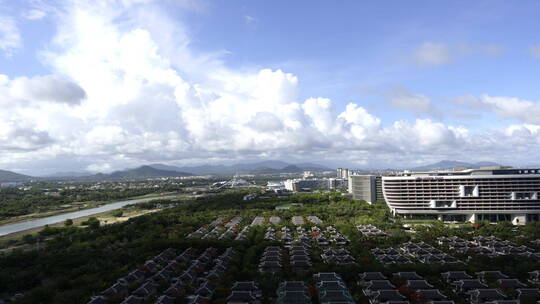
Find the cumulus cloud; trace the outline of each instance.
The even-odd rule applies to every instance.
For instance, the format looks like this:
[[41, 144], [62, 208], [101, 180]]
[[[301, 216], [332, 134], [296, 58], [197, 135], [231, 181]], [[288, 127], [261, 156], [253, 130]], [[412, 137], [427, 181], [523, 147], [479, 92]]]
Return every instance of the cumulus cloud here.
[[59, 75], [53, 75], [37, 76], [29, 78], [25, 77], [19, 77], [11, 80], [6, 76], [0, 74], [0, 103], [6, 104], [43, 102], [60, 103], [71, 105], [79, 104], [86, 96], [85, 91], [77, 84]]
[[53, 140], [46, 131], [37, 129], [37, 128], [26, 121], [21, 124], [14, 121], [0, 121], [0, 151], [20, 151], [24, 152], [45, 147], [53, 142]]
[[[367, 139], [371, 136], [377, 137], [381, 127], [381, 123], [380, 119], [370, 114], [363, 108], [353, 103], [349, 103], [346, 107], [345, 111], [338, 115], [338, 119], [344, 120], [343, 130], [339, 132], [344, 135], [347, 141], [352, 143], [356, 142], [361, 144], [362, 141]], [[340, 132], [346, 130], [346, 132], [342, 133]]]
[[[179, 20], [172, 19], [151, 1], [134, 3], [127, 1], [108, 1], [89, 4], [83, 1], [70, 3], [58, 13], [57, 32], [49, 49], [41, 54], [53, 71], [51, 75], [10, 79], [0, 75], [0, 103], [13, 105], [9, 111], [0, 112], [0, 124], [5, 124], [0, 137], [0, 148], [12, 149], [0, 157], [0, 165], [11, 161], [36, 163], [48, 159], [55, 160], [61, 157], [80, 160], [82, 166], [91, 171], [107, 171], [149, 162], [212, 162], [258, 158], [339, 159], [357, 163], [383, 162], [393, 157], [417, 160], [419, 155], [456, 155], [456, 147], [461, 150], [491, 148], [493, 144], [489, 136], [472, 135], [464, 126], [451, 126], [427, 119], [401, 120], [387, 125], [358, 102], [350, 102], [343, 108], [330, 99], [317, 96], [305, 99], [299, 97], [299, 79], [293, 74], [279, 69], [253, 68], [233, 69], [224, 64], [220, 53], [194, 53], [191, 48], [189, 35]], [[388, 102], [398, 108], [420, 113], [435, 112], [428, 97], [399, 88], [387, 94]], [[440, 64], [450, 60], [443, 45], [426, 45], [422, 52], [430, 63]], [[18, 142], [16, 146], [8, 146], [7, 142]]]
[[431, 100], [431, 98], [425, 95], [412, 92], [403, 86], [398, 85], [394, 85], [380, 90], [371, 90], [370, 92], [380, 96], [383, 98], [386, 104], [394, 108], [411, 112], [418, 116], [424, 115], [437, 117], [441, 114], [438, 109]]
[[9, 16], [0, 15], [0, 50], [8, 57], [12, 56], [14, 51], [22, 46], [22, 39], [18, 28], [16, 22], [14, 18]]
[[263, 132], [268, 132], [279, 131], [283, 129], [283, 124], [280, 118], [274, 114], [270, 112], [257, 112], [253, 117], [249, 123], [249, 125], [258, 131]]
[[533, 124], [540, 124], [540, 102], [535, 102], [514, 97], [500, 96], [492, 96], [485, 94], [479, 96], [467, 95], [451, 99], [452, 102], [460, 106], [485, 111], [492, 112], [502, 118], [515, 119], [524, 123]]

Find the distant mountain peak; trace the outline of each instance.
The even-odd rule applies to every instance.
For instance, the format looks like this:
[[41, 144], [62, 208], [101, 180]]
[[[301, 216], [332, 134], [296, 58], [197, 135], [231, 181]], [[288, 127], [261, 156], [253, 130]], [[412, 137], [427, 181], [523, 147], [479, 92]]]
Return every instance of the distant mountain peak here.
[[4, 170], [0, 170], [0, 182], [13, 182], [26, 181], [32, 179], [33, 177], [17, 173], [10, 171]]
[[493, 162], [487, 161], [483, 161], [474, 163], [470, 163], [461, 161], [449, 160], [444, 160], [431, 164], [415, 167], [410, 170], [417, 171], [440, 170], [450, 170], [456, 168], [464, 168], [477, 169], [481, 167], [488, 166], [500, 166], [500, 164]]
[[157, 169], [149, 165], [144, 165], [137, 168], [118, 171], [112, 173], [107, 175], [108, 177], [113, 178], [121, 179], [138, 178], [146, 178], [169, 177], [175, 177], [190, 176], [194, 174], [186, 172], [175, 171], [169, 170]]
[[75, 171], [67, 171], [65, 172], [58, 172], [44, 176], [42, 177], [47, 178], [61, 178], [80, 177], [88, 176], [92, 175], [91, 173], [87, 172], [82, 172], [84, 171], [79, 172]]
[[239, 163], [232, 165], [204, 165], [188, 167], [180, 167], [162, 164], [152, 164], [149, 166], [158, 169], [184, 172], [188, 172], [197, 175], [217, 174], [219, 175], [246, 174], [267, 174], [290, 173], [300, 173], [304, 171], [313, 171], [317, 172], [324, 171], [330, 171], [332, 169], [319, 165], [311, 163], [293, 164], [278, 160], [266, 160], [258, 162]]

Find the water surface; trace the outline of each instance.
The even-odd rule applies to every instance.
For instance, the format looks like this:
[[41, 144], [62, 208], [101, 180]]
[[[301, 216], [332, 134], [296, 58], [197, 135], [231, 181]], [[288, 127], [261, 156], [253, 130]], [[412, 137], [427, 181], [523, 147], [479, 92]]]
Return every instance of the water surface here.
[[46, 217], [10, 224], [0, 226], [0, 236], [8, 235], [9, 234], [53, 224], [65, 221], [67, 219], [73, 219], [92, 215], [121, 208], [127, 205], [135, 204], [161, 198], [171, 198], [169, 197], [152, 197], [150, 198], [145, 198], [122, 201], [107, 204], [99, 207], [77, 211]]

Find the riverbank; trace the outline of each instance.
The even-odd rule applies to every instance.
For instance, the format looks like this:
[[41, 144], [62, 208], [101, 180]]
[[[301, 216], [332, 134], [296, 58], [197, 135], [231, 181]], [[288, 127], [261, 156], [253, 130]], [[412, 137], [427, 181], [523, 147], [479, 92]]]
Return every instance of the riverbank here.
[[[84, 229], [88, 227], [81, 224], [86, 221], [91, 217], [95, 217], [99, 220], [101, 225], [109, 225], [126, 221], [130, 219], [163, 210], [163, 208], [154, 209], [148, 210], [140, 209], [134, 206], [125, 206], [122, 208], [118, 209], [72, 219], [73, 221], [73, 227]], [[38, 244], [25, 244], [27, 243], [20, 244], [19, 242], [24, 235], [36, 235], [45, 227], [43, 226], [16, 232], [6, 235], [0, 236], [0, 252], [10, 251], [16, 249], [28, 250], [36, 248]], [[62, 227], [65, 225], [63, 221], [58, 223], [47, 225], [50, 227]], [[122, 210], [123, 214], [118, 217], [114, 215], [118, 210]]]
[[[111, 200], [109, 201], [98, 201], [76, 202], [72, 203], [68, 205], [62, 205], [66, 207], [62, 209], [44, 212], [28, 214], [13, 217], [4, 220], [0, 220], [0, 226], [19, 223], [63, 214], [73, 212], [86, 210], [103, 206], [117, 202], [119, 200]], [[139, 196], [129, 197], [121, 200], [131, 200], [151, 198], [155, 198], [157, 199], [170, 196], [179, 195], [178, 193], [174, 192], [167, 192], [165, 193], [155, 193]]]
[[60, 214], [53, 216], [46, 217], [0, 226], [0, 236], [7, 235], [17, 232], [37, 228], [62, 222], [68, 219], [72, 219], [87, 216], [92, 216], [100, 213], [119, 209], [125, 206], [151, 201], [160, 198], [166, 198], [177, 199], [184, 196], [185, 198], [186, 194], [178, 194], [176, 195], [153, 197], [148, 197], [137, 199], [121, 201], [103, 205], [99, 207], [95, 208]]

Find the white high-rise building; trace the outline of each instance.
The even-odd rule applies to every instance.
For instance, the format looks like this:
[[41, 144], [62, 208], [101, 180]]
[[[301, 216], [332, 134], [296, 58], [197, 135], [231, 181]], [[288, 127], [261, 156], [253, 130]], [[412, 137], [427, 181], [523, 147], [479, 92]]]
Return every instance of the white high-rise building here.
[[377, 176], [373, 175], [350, 175], [348, 179], [348, 191], [352, 196], [354, 200], [362, 200], [370, 204], [377, 202]]
[[348, 179], [349, 177], [349, 169], [345, 168], [338, 168], [337, 171], [337, 178], [340, 179]]

